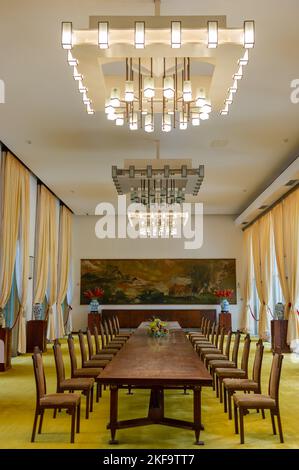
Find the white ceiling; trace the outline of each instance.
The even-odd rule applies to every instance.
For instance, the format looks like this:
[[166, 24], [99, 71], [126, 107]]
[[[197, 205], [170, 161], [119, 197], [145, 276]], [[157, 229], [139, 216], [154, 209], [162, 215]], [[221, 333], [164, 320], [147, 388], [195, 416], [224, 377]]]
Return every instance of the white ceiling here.
[[192, 158], [194, 166], [205, 164], [205, 178], [198, 197], [204, 204], [206, 213], [223, 214], [239, 214], [295, 157], [299, 148], [298, 120], [299, 106], [290, 102], [290, 82], [299, 76], [299, 63], [298, 54], [299, 32], [298, 26], [299, 0], [208, 0], [161, 0], [161, 15], [227, 15], [227, 27], [240, 27], [245, 19], [254, 19], [256, 23], [256, 46], [251, 52], [246, 72], [230, 114], [227, 118], [215, 114], [202, 126], [185, 131], [176, 130], [166, 135], [157, 130], [149, 136], [142, 131], [133, 132], [113, 127], [99, 111], [93, 116], [87, 115], [66, 62], [66, 55], [60, 44], [61, 21], [72, 21], [75, 29], [88, 28], [90, 15], [154, 15], [153, 0], [116, 1], [112, 0], [52, 0], [48, 3], [37, 0], [0, 0], [0, 78], [6, 82], [6, 104], [0, 104], [0, 139], [14, 152], [77, 214], [93, 213], [96, 205], [102, 201], [115, 201], [116, 193], [111, 177], [111, 165], [123, 166], [124, 159], [155, 158], [155, 140], [160, 139], [161, 158]]

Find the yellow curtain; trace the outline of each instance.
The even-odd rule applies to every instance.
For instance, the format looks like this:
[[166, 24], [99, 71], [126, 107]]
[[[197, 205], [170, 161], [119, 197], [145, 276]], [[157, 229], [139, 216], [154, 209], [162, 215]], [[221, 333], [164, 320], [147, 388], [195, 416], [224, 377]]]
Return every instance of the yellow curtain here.
[[58, 280], [59, 286], [58, 285], [57, 305], [57, 333], [58, 337], [62, 337], [64, 334], [64, 326], [63, 317], [62, 304], [66, 296], [68, 287], [70, 273], [71, 251], [71, 239], [72, 219], [72, 215], [70, 211], [63, 205], [60, 210], [60, 225], [59, 248], [58, 276]]
[[243, 301], [241, 317], [241, 324], [240, 326], [242, 331], [247, 332], [249, 331], [249, 311], [252, 289], [252, 231], [252, 227], [250, 227], [244, 231], [243, 236], [243, 257], [242, 255], [243, 263], [243, 296]]
[[257, 290], [260, 302], [259, 321], [259, 337], [265, 340], [268, 339], [267, 315], [269, 298], [270, 297], [271, 281], [272, 268], [271, 257], [271, 234], [270, 230], [271, 226], [271, 218], [270, 213], [268, 213], [256, 222], [252, 227], [252, 247], [254, 270]]
[[54, 311], [56, 306], [57, 290], [57, 219], [56, 215], [57, 199], [41, 184], [38, 194], [38, 204], [37, 225], [36, 264], [35, 277], [36, 281], [35, 288], [34, 303], [43, 303], [47, 290], [48, 292], [48, 326], [47, 337], [50, 341], [55, 339], [54, 317]]
[[285, 258], [289, 299], [289, 310], [287, 315], [288, 323], [288, 331], [287, 340], [293, 350], [299, 350], [299, 317], [296, 310], [299, 308], [299, 188], [283, 200], [284, 241], [285, 243]]
[[278, 271], [279, 278], [282, 291], [285, 302], [285, 317], [288, 318], [289, 306], [289, 291], [286, 273], [285, 260], [285, 253], [284, 230], [283, 205], [282, 202], [273, 208], [271, 212], [274, 237], [275, 252]]
[[16, 256], [16, 248], [18, 236], [19, 221], [21, 204], [21, 187], [20, 168], [21, 164], [8, 152], [5, 157], [4, 172], [4, 182], [2, 206], [2, 220], [1, 249], [0, 282], [0, 309], [4, 308], [9, 298], [11, 290]]
[[18, 266], [16, 267], [17, 275], [17, 286], [19, 301], [19, 320], [18, 343], [18, 353], [26, 353], [26, 306], [28, 294], [29, 266], [29, 231], [30, 209], [30, 173], [21, 165], [20, 173], [22, 190], [21, 193], [21, 207], [19, 233], [19, 253]]

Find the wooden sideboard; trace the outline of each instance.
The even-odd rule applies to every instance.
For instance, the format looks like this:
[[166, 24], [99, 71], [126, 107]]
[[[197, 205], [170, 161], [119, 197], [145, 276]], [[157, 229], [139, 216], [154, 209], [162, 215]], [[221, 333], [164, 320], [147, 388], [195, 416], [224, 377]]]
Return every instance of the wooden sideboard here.
[[216, 309], [165, 309], [156, 308], [146, 309], [115, 309], [111, 310], [106, 309], [102, 309], [103, 318], [111, 317], [109, 316], [117, 315], [122, 328], [137, 328], [141, 322], [149, 320], [151, 317], [155, 316], [166, 321], [178, 321], [182, 328], [198, 328], [201, 324], [201, 320], [203, 316], [209, 319], [213, 322], [216, 321], [217, 316], [216, 313]]
[[225, 330], [226, 335], [231, 328], [232, 328], [231, 315], [229, 312], [221, 312], [219, 315], [219, 322], [220, 328], [224, 328]]
[[12, 340], [11, 329], [7, 328], [4, 328], [0, 327], [0, 372], [6, 371], [7, 369], [11, 368], [11, 344]]
[[33, 352], [35, 346], [38, 346], [41, 351], [45, 352], [47, 348], [47, 342], [46, 338], [47, 328], [47, 320], [31, 320], [27, 322], [26, 328], [27, 332], [26, 352], [29, 353]]
[[273, 353], [287, 353], [291, 352], [289, 345], [287, 343], [287, 338], [288, 320], [271, 320], [271, 348]]

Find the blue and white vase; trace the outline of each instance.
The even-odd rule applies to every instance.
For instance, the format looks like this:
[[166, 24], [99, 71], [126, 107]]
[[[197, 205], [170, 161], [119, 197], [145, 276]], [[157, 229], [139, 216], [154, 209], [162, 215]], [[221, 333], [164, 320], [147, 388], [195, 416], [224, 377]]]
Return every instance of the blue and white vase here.
[[92, 299], [90, 303], [89, 304], [89, 309], [90, 313], [99, 313], [99, 309], [100, 305], [97, 299]]
[[229, 307], [230, 305], [227, 299], [223, 299], [221, 302], [221, 312], [223, 312], [228, 313], [229, 311]]
[[42, 320], [43, 316], [43, 304], [41, 303], [37, 303], [33, 304], [33, 316], [34, 320]]

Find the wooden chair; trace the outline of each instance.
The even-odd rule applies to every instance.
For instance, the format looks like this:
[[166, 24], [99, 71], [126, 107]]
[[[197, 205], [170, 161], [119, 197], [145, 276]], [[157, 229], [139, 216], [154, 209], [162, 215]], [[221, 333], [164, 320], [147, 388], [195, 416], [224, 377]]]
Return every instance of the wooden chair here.
[[112, 359], [114, 355], [112, 354], [107, 353], [104, 351], [98, 354], [94, 354], [92, 338], [92, 336], [89, 328], [87, 328], [86, 333], [87, 342], [88, 346], [89, 360], [100, 360], [104, 359], [108, 360], [112, 360]]
[[101, 354], [102, 352], [105, 353], [114, 355], [120, 350], [116, 348], [109, 348], [109, 347], [105, 345], [105, 338], [104, 331], [102, 325], [100, 325], [101, 344], [100, 345], [98, 330], [96, 326], [94, 326], [94, 335], [96, 350], [96, 354]]
[[113, 315], [111, 321], [112, 319], [112, 323], [116, 338], [118, 336], [126, 337], [125, 338], [129, 339], [131, 335], [131, 333], [128, 333], [120, 332], [119, 322], [117, 316], [115, 315]]
[[[254, 359], [252, 375], [252, 379], [242, 378], [224, 378], [223, 382], [224, 400], [224, 409], [225, 413], [228, 409], [228, 416], [231, 421], [232, 418], [232, 405], [231, 407], [232, 395], [237, 391], [242, 391], [245, 393], [255, 392], [253, 393], [261, 394], [261, 373], [264, 347], [263, 343], [260, 338], [256, 345], [256, 350]], [[262, 410], [263, 419], [264, 417], [264, 410]]]
[[196, 347], [196, 350], [199, 354], [200, 355], [199, 351], [204, 348], [208, 349], [212, 348], [213, 349], [217, 349], [218, 347], [219, 340], [220, 328], [219, 324], [214, 323], [212, 327], [212, 332], [210, 340], [206, 341], [197, 342], [195, 343]]
[[216, 322], [213, 322], [211, 327], [207, 335], [207, 337], [200, 339], [196, 339], [194, 342], [197, 351], [199, 345], [208, 344], [213, 344], [214, 342], [216, 330]]
[[78, 338], [79, 336], [79, 341], [81, 356], [82, 368], [99, 367], [103, 367], [103, 368], [110, 362], [109, 359], [93, 360], [88, 360], [87, 358], [87, 354], [83, 332], [79, 329]]
[[203, 332], [196, 335], [193, 335], [191, 339], [192, 344], [194, 345], [195, 342], [208, 337], [211, 327], [211, 321], [207, 319], [207, 320], [204, 326]]
[[193, 338], [202, 336], [204, 332], [206, 323], [208, 322], [207, 318], [203, 316], [201, 320], [200, 329], [199, 327], [198, 331], [190, 332], [189, 334], [189, 338], [191, 342]]
[[110, 338], [111, 342], [112, 341], [114, 340], [123, 344], [127, 341], [127, 337], [126, 337], [119, 335], [116, 338], [116, 336], [111, 319], [109, 318], [107, 318], [106, 323], [107, 325]]
[[219, 358], [222, 355], [218, 355], [218, 358], [213, 360], [210, 360], [208, 364], [209, 370], [213, 378], [213, 383], [215, 387], [216, 384], [216, 396], [219, 397], [218, 381], [215, 380], [215, 369], [219, 367], [232, 368], [237, 368], [238, 366], [238, 354], [240, 341], [241, 337], [241, 333], [239, 331], [235, 333], [233, 350], [232, 353], [232, 358], [231, 360], [224, 358]]
[[[244, 416], [250, 408], [251, 409], [270, 410], [273, 432], [274, 436], [276, 433], [275, 416], [277, 417], [277, 421], [280, 439], [281, 444], [284, 442], [281, 422], [279, 404], [279, 388], [283, 356], [282, 354], [274, 353], [269, 380], [268, 395], [256, 394], [234, 394], [233, 398], [234, 404], [234, 409], [235, 431], [237, 435], [239, 432], [239, 424], [240, 424], [240, 443], [244, 444]], [[238, 421], [238, 411], [239, 413], [239, 417], [240, 423]]]
[[75, 427], [78, 434], [80, 430], [80, 404], [81, 398], [79, 394], [67, 393], [68, 394], [63, 393], [47, 394], [46, 389], [46, 381], [44, 371], [42, 356], [40, 352], [35, 349], [33, 356], [32, 354], [34, 372], [36, 385], [36, 406], [31, 441], [33, 443], [35, 439], [38, 417], [40, 416], [38, 431], [41, 435], [44, 413], [46, 409], [66, 409], [71, 415], [71, 443], [74, 443], [75, 437]]
[[[63, 393], [66, 391], [72, 392], [77, 391], [82, 391], [86, 398], [86, 411], [85, 416], [87, 420], [89, 416], [89, 411], [92, 412], [93, 408], [93, 400], [94, 378], [73, 378], [65, 379], [65, 370], [63, 358], [60, 345], [57, 341], [53, 346], [56, 370], [57, 384], [56, 393]], [[56, 417], [57, 409], [54, 409], [54, 418]]]
[[221, 367], [215, 369], [215, 377], [218, 384], [215, 388], [219, 390], [220, 403], [222, 403], [223, 399], [222, 387], [222, 383], [225, 378], [248, 378], [248, 365], [250, 349], [251, 340], [250, 338], [250, 334], [245, 335], [243, 351], [242, 353], [241, 366], [240, 368], [235, 367], [231, 368]]
[[217, 326], [215, 340], [214, 344], [204, 344], [200, 345], [197, 347], [197, 351], [201, 359], [204, 361], [204, 358], [205, 354], [214, 353], [223, 354], [223, 349], [225, 334], [225, 329], [223, 326], [221, 329], [219, 323]]
[[[225, 350], [221, 352], [221, 348], [218, 349], [220, 350], [214, 350], [210, 352], [208, 352], [202, 355], [202, 359], [204, 362], [207, 368], [209, 367], [209, 362], [218, 359], [229, 360], [231, 344], [232, 335], [232, 331], [230, 329], [226, 337], [226, 341]], [[220, 341], [220, 345], [221, 347], [221, 343]]]
[[103, 369], [103, 367], [93, 368], [81, 368], [81, 369], [77, 367], [77, 359], [76, 357], [74, 341], [71, 334], [68, 337], [68, 346], [70, 358], [71, 366], [71, 374], [72, 378], [94, 378], [95, 382], [97, 383], [97, 387], [96, 400], [98, 402], [101, 395], [101, 384], [99, 381], [98, 377]]
[[100, 326], [100, 329], [103, 328], [104, 335], [105, 339], [105, 346], [110, 347], [117, 349], [121, 349], [123, 346], [124, 342], [117, 341], [117, 340], [110, 337], [110, 335], [107, 322], [104, 320], [103, 320]]

